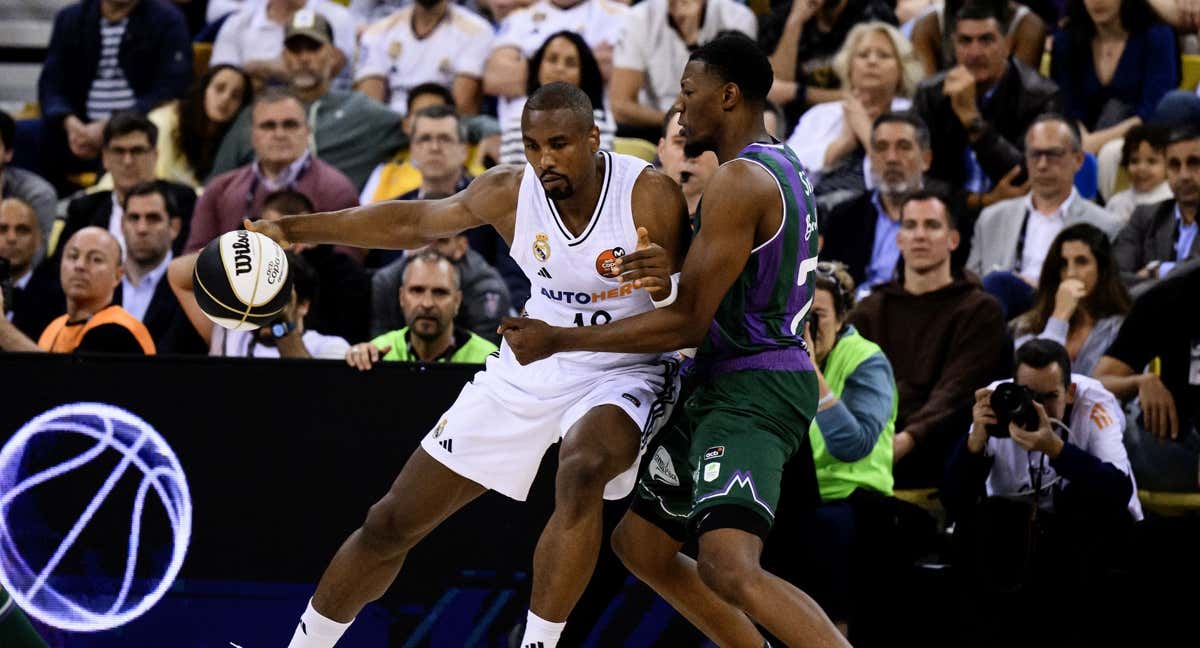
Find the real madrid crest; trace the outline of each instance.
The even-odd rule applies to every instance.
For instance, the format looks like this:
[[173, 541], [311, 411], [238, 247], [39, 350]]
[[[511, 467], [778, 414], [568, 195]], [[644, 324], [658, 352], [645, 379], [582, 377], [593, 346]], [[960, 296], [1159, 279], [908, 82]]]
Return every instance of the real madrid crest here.
[[402, 50], [402, 43], [399, 41], [392, 41], [389, 45], [388, 50], [388, 54], [389, 58], [398, 58]]
[[535, 235], [535, 241], [533, 245], [533, 253], [535, 258], [539, 261], [544, 263], [550, 258], [551, 250], [548, 240], [548, 236], [544, 233], [539, 233]]
[[448, 58], [445, 58], [440, 61], [438, 69], [441, 74], [448, 75], [453, 72], [453, 66]]

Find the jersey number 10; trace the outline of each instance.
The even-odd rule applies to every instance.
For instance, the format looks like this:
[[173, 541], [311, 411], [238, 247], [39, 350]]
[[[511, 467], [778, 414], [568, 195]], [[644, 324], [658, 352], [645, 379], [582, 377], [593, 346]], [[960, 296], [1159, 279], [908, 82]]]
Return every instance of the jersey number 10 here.
[[[609, 323], [612, 318], [608, 312], [603, 310], [599, 310], [592, 313], [590, 320], [590, 325], [601, 325]], [[581, 327], [587, 325], [584, 321], [584, 314], [581, 312], [577, 312], [574, 319], [574, 324]]]

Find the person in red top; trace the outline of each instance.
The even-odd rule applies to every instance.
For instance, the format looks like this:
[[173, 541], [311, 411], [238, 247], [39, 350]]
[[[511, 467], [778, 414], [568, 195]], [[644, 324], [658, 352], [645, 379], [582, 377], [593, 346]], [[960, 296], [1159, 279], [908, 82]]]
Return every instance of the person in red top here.
[[[320, 159], [309, 148], [310, 131], [304, 107], [298, 98], [287, 90], [272, 87], [257, 96], [251, 109], [252, 121], [251, 143], [254, 150], [254, 161], [247, 165], [219, 175], [207, 183], [194, 211], [185, 253], [197, 252], [213, 239], [224, 233], [240, 228], [244, 219], [257, 220], [261, 215], [266, 196], [280, 189], [292, 189], [308, 196], [318, 211], [335, 211], [358, 205], [358, 194], [351, 182], [338, 170]], [[366, 251], [359, 251], [357, 258], [360, 262]]]
[[113, 301], [114, 291], [120, 283], [123, 272], [121, 248], [115, 238], [104, 228], [90, 226], [77, 231], [68, 241], [64, 249], [61, 267], [62, 286], [66, 297], [66, 313], [53, 320], [42, 333], [36, 344], [5, 320], [0, 320], [0, 349], [8, 351], [39, 351], [68, 353], [77, 351], [146, 354], [156, 354], [155, 343], [144, 325]]

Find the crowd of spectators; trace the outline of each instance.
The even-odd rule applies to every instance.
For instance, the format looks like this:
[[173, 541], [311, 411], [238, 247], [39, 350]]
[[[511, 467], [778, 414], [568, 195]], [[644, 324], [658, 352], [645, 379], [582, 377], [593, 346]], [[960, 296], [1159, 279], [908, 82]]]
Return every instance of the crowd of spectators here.
[[[529, 299], [530, 284], [495, 231], [477, 229], [411, 252], [297, 245], [287, 252], [295, 279], [292, 299], [277, 324], [249, 333], [216, 328], [197, 307], [190, 280], [199, 249], [244, 220], [341, 209], [384, 200], [438, 199], [457, 193], [491, 165], [525, 162], [519, 119], [526, 96], [547, 82], [574, 83], [591, 98], [602, 149], [640, 153], [680, 185], [694, 216], [718, 161], [712, 153], [689, 155], [674, 103], [689, 51], [727, 30], [748, 34], [770, 55], [775, 77], [765, 118], [807, 170], [819, 208], [821, 252], [807, 342], [820, 374], [822, 404], [811, 431], [820, 503], [813, 520], [815, 551], [829, 552], [814, 590], [843, 630], [851, 631], [857, 599], [869, 590], [850, 563], [868, 559], [856, 536], [889, 525], [878, 504], [897, 489], [940, 488], [951, 522], [959, 522], [963, 571], [994, 585], [979, 540], [989, 529], [1035, 524], [1010, 510], [1014, 499], [1046, 510], [1041, 523], [1064, 531], [1047, 552], [1142, 519], [1136, 488], [1200, 492], [1200, 328], [1190, 310], [1200, 297], [1200, 95], [1181, 85], [1184, 55], [1196, 56], [1200, 12], [1183, 0], [900, 0], [642, 0], [629, 6], [617, 0], [208, 0], [82, 0], [59, 11], [38, 85], [37, 115], [17, 120], [0, 111], [1, 350], [329, 358], [366, 371], [380, 361], [480, 363], [497, 348], [497, 322]], [[1040, 425], [995, 435], [994, 388], [1015, 381], [1036, 403]], [[211, 41], [211, 60], [196, 65], [193, 42]]]

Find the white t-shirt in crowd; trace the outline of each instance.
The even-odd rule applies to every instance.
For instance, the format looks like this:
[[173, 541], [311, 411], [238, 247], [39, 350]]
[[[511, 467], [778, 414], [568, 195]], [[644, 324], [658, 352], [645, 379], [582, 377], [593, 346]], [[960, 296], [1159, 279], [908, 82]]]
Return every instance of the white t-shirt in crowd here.
[[[616, 46], [623, 31], [629, 7], [613, 0], [585, 0], [564, 10], [548, 0], [541, 0], [536, 3], [509, 15], [502, 23], [492, 43], [491, 52], [506, 47], [517, 48], [525, 58], [530, 58], [542, 45], [548, 36], [563, 30], [570, 30], [579, 34], [592, 49], [603, 43]], [[510, 122], [512, 114], [520, 115], [526, 99], [525, 95], [512, 98], [500, 97], [496, 116], [501, 124]]]
[[[277, 346], [265, 344], [258, 340], [258, 331], [234, 331], [218, 326], [214, 326], [209, 352], [209, 356], [271, 358], [280, 358]], [[346, 340], [340, 337], [326, 335], [306, 329], [301, 336], [304, 345], [313, 358], [343, 360], [350, 345]]]
[[[825, 153], [831, 143], [840, 136], [844, 122], [844, 109], [841, 102], [827, 102], [815, 105], [806, 111], [800, 118], [787, 142], [804, 166], [810, 180], [814, 185], [820, 180], [824, 167]], [[911, 100], [898, 96], [893, 98], [891, 105], [891, 112], [902, 112], [911, 108]], [[863, 163], [866, 186], [869, 190], [875, 186], [870, 177], [869, 156]]]
[[[247, 0], [242, 7], [229, 16], [218, 32], [213, 48], [210, 65], [227, 64], [243, 66], [250, 61], [273, 60], [279, 58], [283, 50], [284, 26], [271, 21], [267, 16], [267, 2]], [[305, 7], [323, 15], [332, 27], [335, 46], [345, 55], [348, 62], [355, 60], [357, 22], [346, 8], [330, 0], [308, 0]]]
[[482, 77], [493, 34], [491, 26], [484, 18], [458, 5], [450, 4], [446, 15], [430, 34], [419, 39], [413, 31], [414, 7], [410, 5], [371, 25], [362, 36], [354, 77], [355, 83], [367, 77], [379, 76], [386, 79], [390, 90], [390, 107], [399, 114], [406, 114], [409, 89], [423, 83], [434, 82], [450, 88], [456, 76], [462, 75], [478, 79]]
[[[1070, 433], [1066, 441], [1102, 461], [1111, 464], [1129, 477], [1134, 487], [1127, 508], [1136, 521], [1143, 516], [1129, 459], [1122, 441], [1125, 419], [1120, 403], [1099, 381], [1073, 372], [1071, 378], [1076, 390], [1075, 401], [1071, 408]], [[988, 496], [1032, 494], [1031, 470], [1040, 470], [1043, 455], [1038, 452], [1030, 453], [1019, 446], [1010, 438], [988, 437], [986, 455], [995, 458], [986, 483]], [[1049, 488], [1059, 476], [1046, 458], [1041, 487]], [[987, 387], [994, 390], [1003, 381], [996, 381]]]
[[[630, 10], [625, 23], [625, 29], [614, 51], [613, 67], [638, 71], [644, 74], [638, 102], [664, 112], [670, 109], [678, 96], [680, 79], [690, 53], [688, 46], [670, 24], [668, 12], [668, 0], [644, 0]], [[734, 0], [707, 0], [698, 40], [699, 45], [714, 39], [721, 31], [739, 31], [754, 39], [757, 33], [757, 19], [749, 8]]]

